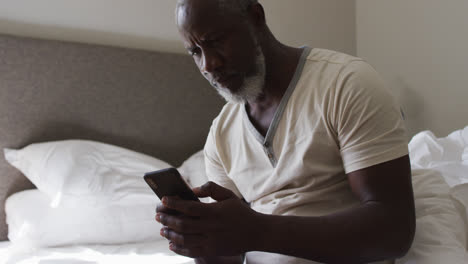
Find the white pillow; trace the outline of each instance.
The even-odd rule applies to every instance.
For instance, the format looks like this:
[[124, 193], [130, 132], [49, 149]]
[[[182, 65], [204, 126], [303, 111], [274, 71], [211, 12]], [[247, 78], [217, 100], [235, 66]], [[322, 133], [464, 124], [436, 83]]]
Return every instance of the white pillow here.
[[78, 244], [116, 244], [149, 241], [163, 239], [159, 234], [161, 225], [154, 220], [156, 203], [160, 200], [152, 193], [130, 195], [120, 200], [109, 201], [96, 198], [90, 203], [79, 200], [73, 200], [56, 207], [51, 206], [51, 199], [43, 193], [36, 189], [19, 192], [9, 197], [6, 201], [5, 208], [8, 227], [8, 237], [13, 243], [38, 247], [45, 247]]
[[198, 187], [208, 182], [206, 174], [205, 165], [204, 154], [203, 150], [202, 150], [195, 153], [182, 163], [178, 170], [185, 180], [189, 186], [193, 187]]
[[[125, 196], [130, 192], [136, 193], [150, 191], [148, 187], [142, 178], [145, 172], [171, 167], [168, 163], [149, 156], [116, 146], [87, 140], [66, 140], [60, 141], [32, 144], [19, 150], [5, 149], [5, 158], [12, 165], [20, 170], [38, 189], [46, 194], [52, 199], [55, 206], [64, 200], [75, 197], [83, 199], [90, 195], [118, 199], [118, 194]], [[113, 197], [108, 194], [115, 194]]]
[[450, 187], [453, 187], [461, 184], [468, 183], [468, 153], [468, 125], [466, 128], [452, 132], [447, 137], [441, 138], [437, 138], [431, 131], [424, 131], [419, 133], [412, 138], [409, 144], [409, 149], [411, 161], [413, 168], [428, 168], [436, 170], [440, 172]]
[[[208, 182], [208, 179], [206, 175], [205, 164], [204, 154], [203, 150], [197, 152], [184, 161], [182, 165], [178, 169], [178, 170], [184, 179], [191, 188], [198, 187]], [[200, 202], [201, 201], [206, 203], [211, 202], [210, 198], [200, 198]]]

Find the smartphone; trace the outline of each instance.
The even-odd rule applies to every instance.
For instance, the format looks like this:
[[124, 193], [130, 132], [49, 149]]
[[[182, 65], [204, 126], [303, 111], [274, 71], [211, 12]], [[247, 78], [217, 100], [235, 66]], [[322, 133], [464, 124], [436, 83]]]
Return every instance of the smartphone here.
[[144, 179], [149, 186], [161, 200], [164, 196], [177, 196], [185, 200], [199, 201], [198, 197], [194, 194], [191, 188], [189, 187], [180, 174], [175, 168], [169, 168], [151, 172], [145, 173]]

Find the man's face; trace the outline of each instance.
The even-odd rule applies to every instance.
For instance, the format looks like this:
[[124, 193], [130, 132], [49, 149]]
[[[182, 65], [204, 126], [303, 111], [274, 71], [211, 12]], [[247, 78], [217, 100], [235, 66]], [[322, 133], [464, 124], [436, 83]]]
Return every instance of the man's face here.
[[218, 5], [218, 1], [212, 0], [190, 0], [178, 10], [177, 17], [180, 34], [187, 50], [193, 57], [196, 64], [203, 75], [218, 91], [227, 101], [243, 102], [256, 97], [262, 92], [265, 78], [265, 65], [262, 51], [254, 35], [253, 30], [244, 17], [223, 11]]

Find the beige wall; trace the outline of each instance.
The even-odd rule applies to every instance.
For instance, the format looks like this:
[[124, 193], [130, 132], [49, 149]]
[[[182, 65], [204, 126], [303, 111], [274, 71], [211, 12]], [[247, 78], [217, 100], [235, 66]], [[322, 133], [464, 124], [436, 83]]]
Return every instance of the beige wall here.
[[[289, 44], [297, 46], [304, 44], [337, 50], [363, 57], [376, 67], [387, 80], [406, 112], [408, 126], [411, 134], [424, 129], [430, 129], [440, 136], [468, 124], [468, 108], [466, 103], [468, 96], [468, 20], [468, 1], [464, 0], [356, 0], [282, 0], [261, 0], [266, 10], [268, 23], [279, 39]], [[20, 0], [0, 0], [0, 33], [84, 42], [181, 53], [185, 52], [179, 41], [173, 20], [173, 11], [175, 0], [86, 0], [75, 1], [53, 0], [32, 1]]]
[[357, 0], [356, 4], [357, 34], [357, 55], [365, 58], [381, 72], [388, 81], [395, 94], [400, 101], [407, 115], [407, 125], [411, 134], [421, 130], [429, 129], [439, 136], [445, 136], [450, 132], [468, 126], [468, 1], [464, 0], [390, 0]]
[[[173, 19], [175, 0], [53, 0], [30, 1], [22, 0], [0, 0], [0, 32], [18, 35], [112, 45], [173, 52], [185, 52], [182, 46], [179, 42]], [[334, 49], [353, 54], [356, 52], [354, 0], [262, 0], [267, 13], [267, 18], [273, 32], [284, 42], [294, 45], [308, 44], [312, 46]]]
[[356, 54], [356, 35], [355, 12], [355, 0], [258, 0], [264, 5], [267, 18], [267, 22], [275, 35], [281, 40], [289, 44], [299, 46], [305, 44], [315, 47], [325, 48], [340, 51], [354, 55]]

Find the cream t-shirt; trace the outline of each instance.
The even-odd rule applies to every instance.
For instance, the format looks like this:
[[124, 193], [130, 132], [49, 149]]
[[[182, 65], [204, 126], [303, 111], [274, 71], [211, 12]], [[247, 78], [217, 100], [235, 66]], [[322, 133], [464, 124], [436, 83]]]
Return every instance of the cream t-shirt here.
[[[249, 120], [244, 104], [227, 103], [212, 124], [204, 150], [207, 175], [210, 180], [233, 191], [250, 203], [252, 209], [262, 213], [278, 215], [319, 216], [333, 213], [358, 205], [359, 201], [353, 194], [347, 181], [347, 173], [401, 157], [408, 154], [406, 133], [400, 109], [376, 71], [361, 59], [329, 50], [305, 48], [293, 78], [281, 101], [265, 138], [260, 134]], [[276, 254], [257, 252], [247, 252], [246, 263], [250, 264], [257, 263], [317, 263], [312, 261]]]

